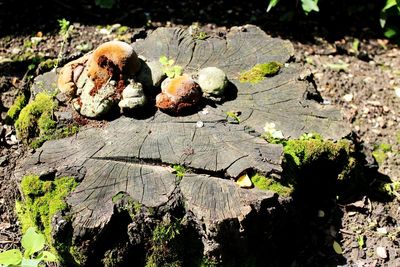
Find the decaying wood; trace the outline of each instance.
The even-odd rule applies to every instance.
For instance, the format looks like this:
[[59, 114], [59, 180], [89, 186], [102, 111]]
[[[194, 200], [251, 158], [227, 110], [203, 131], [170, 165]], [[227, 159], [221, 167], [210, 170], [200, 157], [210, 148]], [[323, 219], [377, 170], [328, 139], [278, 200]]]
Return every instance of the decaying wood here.
[[[192, 72], [204, 67], [215, 66], [224, 70], [232, 84], [230, 88], [232, 96], [228, 101], [213, 106], [205, 105], [202, 111], [189, 115], [178, 117], [170, 116], [159, 111], [145, 119], [119, 118], [111, 122], [104, 128], [86, 129], [74, 136], [56, 141], [48, 141], [22, 164], [16, 175], [21, 176], [27, 173], [39, 173], [56, 171], [56, 175], [72, 175], [80, 179], [81, 183], [67, 199], [73, 218], [73, 238], [87, 236], [88, 232], [100, 233], [107, 227], [114, 213], [113, 196], [123, 191], [146, 207], [159, 207], [167, 204], [177, 195], [181, 195], [181, 205], [207, 230], [225, 221], [234, 219], [240, 222], [264, 202], [276, 199], [274, 193], [252, 189], [243, 189], [238, 187], [232, 179], [249, 169], [277, 177], [281, 174], [282, 146], [268, 143], [260, 137], [265, 123], [273, 123], [287, 137], [297, 137], [306, 132], [317, 132], [326, 138], [339, 139], [348, 134], [337, 110], [306, 97], [313, 86], [301, 77], [303, 73], [300, 67], [293, 63], [288, 63], [293, 55], [293, 47], [288, 41], [272, 38], [255, 26], [232, 28], [225, 38], [212, 37], [205, 40], [194, 40], [187, 30], [162, 28], [156, 30], [145, 39], [134, 43], [135, 52], [149, 60], [157, 60], [164, 55], [172, 59], [187, 72]], [[251, 69], [255, 64], [271, 61], [287, 63], [277, 75], [255, 84], [240, 83], [238, 79], [240, 72]], [[192, 172], [179, 181], [168, 167], [173, 164], [183, 165]], [[46, 88], [55, 78], [55, 74], [47, 74], [36, 79]], [[228, 111], [240, 112], [240, 124], [230, 123], [226, 115]], [[212, 250], [210, 243], [219, 242], [207, 236], [207, 231], [203, 235], [205, 250]], [[88, 235], [88, 242], [96, 242]]]

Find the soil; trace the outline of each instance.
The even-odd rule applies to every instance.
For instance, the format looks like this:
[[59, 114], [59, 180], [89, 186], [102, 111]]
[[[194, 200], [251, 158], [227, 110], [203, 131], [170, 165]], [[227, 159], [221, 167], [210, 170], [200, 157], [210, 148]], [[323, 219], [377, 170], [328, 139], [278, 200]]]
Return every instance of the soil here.
[[[20, 232], [14, 209], [15, 201], [20, 198], [17, 182], [12, 175], [17, 160], [32, 151], [16, 139], [14, 127], [6, 125], [4, 121], [6, 112], [19, 92], [25, 88], [30, 76], [43, 71], [39, 67], [29, 71], [28, 66], [35, 62], [34, 57], [55, 59], [59, 55], [63, 40], [58, 31], [57, 19], [65, 17], [75, 23], [72, 32], [62, 52], [64, 62], [77, 57], [106, 41], [117, 39], [129, 42], [145, 37], [146, 33], [160, 26], [174, 26], [189, 27], [194, 21], [201, 32], [223, 36], [230, 26], [251, 23], [257, 25], [271, 35], [291, 40], [295, 47], [296, 54], [293, 60], [302, 63], [313, 75], [316, 87], [322, 96], [324, 103], [334, 105], [341, 109], [345, 119], [350, 123], [361, 150], [365, 156], [365, 168], [367, 175], [373, 177], [372, 181], [385, 180], [400, 183], [400, 53], [400, 49], [397, 45], [382, 37], [377, 20], [377, 12], [368, 6], [347, 16], [340, 13], [342, 7], [350, 8], [341, 1], [335, 1], [335, 6], [328, 15], [323, 13], [323, 5], [320, 14], [307, 17], [284, 7], [278, 8], [271, 13], [265, 13], [266, 1], [248, 1], [244, 4], [240, 1], [200, 3], [193, 1], [166, 1], [150, 3], [145, 1], [141, 7], [121, 0], [115, 10], [110, 11], [98, 9], [91, 1], [63, 2], [54, 0], [45, 5], [36, 1], [12, 1], [0, 3], [0, 35], [0, 90], [1, 94], [0, 153], [0, 249], [7, 249], [19, 246]], [[391, 199], [384, 199], [370, 192], [360, 192], [351, 199], [335, 201], [330, 209], [318, 210], [318, 214], [310, 214], [303, 230], [310, 236], [298, 242], [298, 246], [289, 257], [293, 266], [400, 266], [400, 190], [396, 189]], [[342, 255], [335, 253], [332, 240], [339, 242], [343, 251]], [[14, 56], [26, 53], [32, 56], [17, 62]], [[382, 147], [386, 147], [378, 164], [373, 155], [382, 154]], [[280, 18], [282, 14], [293, 17], [285, 22]], [[124, 32], [115, 23], [129, 26]], [[354, 6], [362, 6], [363, 2], [355, 1]], [[99, 22], [108, 23], [101, 25], [95, 25]], [[325, 6], [324, 10], [329, 10], [330, 6]]]

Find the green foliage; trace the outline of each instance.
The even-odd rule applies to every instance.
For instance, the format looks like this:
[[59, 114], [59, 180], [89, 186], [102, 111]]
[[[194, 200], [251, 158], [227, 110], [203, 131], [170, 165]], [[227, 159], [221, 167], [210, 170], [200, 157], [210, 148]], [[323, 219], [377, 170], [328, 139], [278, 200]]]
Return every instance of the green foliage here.
[[163, 66], [163, 68], [162, 68], [165, 74], [170, 78], [173, 78], [182, 75], [182, 67], [178, 65], [174, 65], [175, 61], [173, 59], [169, 59], [165, 56], [161, 56], [159, 59], [159, 61]]
[[95, 0], [95, 4], [101, 8], [106, 9], [111, 9], [116, 5], [117, 1], [118, 0]]
[[273, 61], [267, 63], [261, 64], [257, 64], [250, 70], [240, 73], [239, 80], [242, 83], [248, 82], [249, 83], [257, 83], [262, 81], [265, 77], [270, 76], [277, 74], [282, 66], [282, 64], [278, 62]]
[[[46, 133], [41, 135], [33, 140], [30, 144], [30, 147], [36, 149], [40, 147], [43, 143], [49, 140], [59, 139], [74, 135], [75, 134], [79, 131], [79, 126], [74, 124], [70, 124], [59, 128], [57, 128]], [[49, 125], [53, 124], [51, 123], [53, 122], [48, 122]]]
[[393, 24], [388, 24], [387, 21], [392, 17], [399, 17], [400, 15], [400, 1], [398, 0], [386, 0], [385, 6], [382, 9], [380, 15], [380, 24], [383, 29], [384, 29], [384, 33], [385, 37], [389, 38], [393, 38], [398, 36], [400, 32], [400, 28], [392, 23]]
[[312, 11], [319, 12], [318, 1], [319, 0], [301, 0], [302, 4], [302, 8], [305, 14], [307, 14], [311, 12]]
[[400, 181], [395, 181], [391, 183], [388, 183], [384, 184], [384, 190], [388, 195], [392, 197], [396, 197], [400, 199]]
[[175, 172], [175, 173], [178, 178], [183, 178], [185, 175], [186, 170], [185, 167], [184, 167], [180, 165], [173, 165], [172, 169], [173, 168]]
[[387, 152], [390, 152], [391, 150], [392, 149], [390, 144], [384, 143], [382, 143], [377, 146], [375, 146], [374, 150], [372, 153], [373, 156], [378, 163], [379, 164], [383, 164], [387, 157]]
[[68, 36], [72, 26], [71, 27], [70, 21], [69, 21], [64, 18], [63, 19], [59, 19], [58, 22], [60, 29], [59, 31], [60, 35], [64, 36]]
[[17, 267], [15, 266], [28, 267], [34, 267], [38, 266], [42, 262], [56, 262], [57, 260], [55, 255], [48, 251], [43, 251], [45, 244], [45, 239], [43, 235], [39, 233], [37, 233], [34, 227], [29, 227], [21, 239], [21, 244], [24, 249], [23, 255], [20, 249], [14, 249], [10, 250], [0, 253], [0, 266], [10, 266]]
[[236, 123], [240, 123], [240, 119], [236, 112], [231, 111], [227, 111], [226, 114], [229, 118], [230, 118]]
[[363, 248], [365, 244], [365, 239], [364, 241], [365, 237], [362, 235], [358, 235], [357, 238], [357, 242], [359, 246], [359, 249], [362, 249]]
[[55, 63], [53, 68], [57, 68], [59, 63], [61, 60], [64, 54], [64, 47], [68, 40], [73, 29], [73, 25], [67, 20], [64, 18], [59, 20], [58, 19], [59, 27], [60, 27], [59, 34], [62, 36], [63, 40], [61, 44], [60, 50]]
[[40, 92], [36, 97], [36, 98], [22, 109], [17, 120], [16, 119], [15, 125], [18, 137], [26, 141], [26, 143], [29, 143], [31, 139], [36, 137], [45, 135], [51, 133], [55, 129], [56, 123], [53, 119], [53, 113], [57, 106], [56, 102], [53, 96], [43, 92]]
[[[318, 12], [319, 12], [318, 1], [319, 0], [301, 0], [301, 5], [304, 13], [307, 14], [313, 11]], [[268, 13], [272, 8], [276, 6], [280, 0], [270, 0], [269, 3], [267, 10]]]
[[177, 246], [176, 241], [180, 234], [182, 225], [181, 224], [181, 220], [176, 220], [169, 223], [163, 222], [157, 225], [153, 231], [153, 235], [151, 241], [152, 246], [146, 260], [146, 267], [153, 267], [162, 266], [177, 267], [182, 266], [182, 262], [178, 259], [178, 255], [175, 247]]
[[13, 124], [17, 119], [21, 111], [26, 105], [28, 101], [28, 99], [26, 95], [25, 94], [21, 94], [19, 95], [18, 95], [13, 104], [9, 109], [7, 112], [6, 122], [9, 124]]
[[284, 185], [281, 183], [272, 178], [268, 178], [264, 176], [259, 174], [256, 174], [251, 177], [251, 180], [255, 187], [256, 187], [262, 190], [267, 190], [275, 192], [279, 195], [285, 197], [290, 196], [293, 191], [293, 186], [291, 185]]
[[16, 202], [16, 211], [22, 228], [22, 232], [26, 232], [31, 227], [36, 227], [40, 232], [44, 234], [47, 243], [52, 245], [51, 228], [51, 222], [54, 215], [59, 212], [67, 209], [67, 205], [64, 200], [67, 195], [77, 186], [77, 183], [73, 177], [63, 177], [57, 178], [53, 181], [43, 181], [38, 177], [40, 176], [30, 175], [24, 177], [21, 182], [21, 188], [23, 199], [24, 200]]

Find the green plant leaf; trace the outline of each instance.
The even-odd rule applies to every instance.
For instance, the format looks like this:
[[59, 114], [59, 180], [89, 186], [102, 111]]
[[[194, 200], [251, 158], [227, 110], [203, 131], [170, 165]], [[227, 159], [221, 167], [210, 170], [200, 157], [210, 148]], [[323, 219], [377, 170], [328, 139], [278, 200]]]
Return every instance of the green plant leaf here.
[[303, 11], [307, 14], [308, 13], [312, 11], [314, 11], [319, 12], [318, 1], [319, 0], [301, 0], [302, 4]]
[[178, 65], [177, 65], [173, 67], [174, 75], [174, 77], [180, 76], [182, 73], [182, 67]]
[[13, 249], [5, 251], [1, 253], [0, 254], [0, 265], [6, 265], [4, 266], [14, 265], [18, 265], [21, 263], [23, 256], [22, 257], [22, 252], [18, 249]]
[[342, 255], [340, 254], [344, 254], [343, 253], [342, 249], [340, 245], [337, 241], [333, 241], [333, 248], [336, 253]]
[[268, 7], [267, 8], [267, 12], [269, 12], [272, 8], [276, 6], [280, 0], [270, 0], [269, 3]]
[[38, 256], [36, 259], [40, 261], [49, 262], [57, 262], [57, 256], [52, 253], [48, 251], [42, 251]]
[[159, 62], [163, 65], [165, 66], [168, 65], [168, 58], [166, 56], [162, 56], [159, 58]]
[[384, 35], [385, 37], [390, 39], [391, 38], [396, 37], [394, 36], [398, 35], [398, 29], [394, 27], [387, 27], [385, 30]]
[[20, 266], [21, 267], [37, 267], [39, 265], [40, 261], [41, 260], [33, 259], [29, 259], [23, 258], [21, 263]]
[[101, 8], [107, 9], [111, 9], [116, 3], [116, 0], [95, 0], [95, 4]]
[[43, 248], [45, 244], [45, 239], [43, 235], [36, 232], [35, 228], [31, 227], [30, 227], [23, 236], [21, 240], [21, 243], [25, 250], [24, 257], [28, 258], [35, 253], [43, 249]]
[[397, 5], [397, 6], [399, 5], [396, 0], [387, 0], [385, 5], [383, 9], [381, 10], [384, 11], [385, 11], [391, 8], [392, 7]]
[[173, 78], [175, 74], [174, 70], [170, 68], [165, 68], [167, 69], [164, 69], [165, 74], [170, 78]]
[[176, 62], [173, 60], [173, 59], [169, 59], [171, 60], [168, 60], [168, 64], [166, 65], [171, 66]]

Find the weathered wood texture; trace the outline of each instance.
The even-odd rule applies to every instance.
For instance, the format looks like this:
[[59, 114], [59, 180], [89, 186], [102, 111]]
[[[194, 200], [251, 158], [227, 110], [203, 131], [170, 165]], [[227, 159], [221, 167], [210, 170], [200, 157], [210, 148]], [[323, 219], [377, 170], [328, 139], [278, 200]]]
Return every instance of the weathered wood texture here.
[[[75, 238], [90, 232], [101, 233], [110, 221], [114, 212], [112, 199], [118, 192], [124, 192], [147, 207], [159, 207], [167, 204], [177, 194], [181, 195], [184, 208], [208, 229], [211, 225], [234, 219], [240, 221], [261, 204], [274, 198], [274, 194], [256, 189], [243, 189], [238, 187], [232, 179], [247, 169], [254, 169], [265, 174], [278, 176], [281, 172], [282, 146], [268, 143], [259, 137], [266, 122], [275, 123], [285, 136], [297, 137], [306, 132], [317, 132], [326, 138], [339, 139], [348, 133], [341, 120], [340, 113], [332, 107], [322, 105], [311, 99], [307, 99], [308, 92], [314, 90], [310, 82], [299, 79], [303, 72], [296, 64], [290, 63], [283, 67], [279, 74], [256, 84], [240, 83], [238, 79], [239, 73], [252, 68], [255, 64], [273, 61], [288, 62], [294, 53], [290, 42], [272, 38], [253, 25], [232, 29], [225, 38], [212, 37], [205, 40], [194, 40], [187, 30], [160, 28], [151, 33], [146, 39], [137, 41], [134, 45], [136, 52], [150, 60], [157, 60], [163, 55], [173, 59], [189, 73], [203, 67], [216, 66], [225, 71], [237, 90], [235, 98], [224, 103], [206, 107], [207, 111], [180, 117], [173, 117], [158, 111], [148, 119], [119, 118], [109, 123], [108, 127], [83, 130], [75, 136], [46, 143], [24, 162], [17, 175], [21, 176], [26, 173], [39, 173], [54, 170], [60, 175], [73, 175], [83, 180], [67, 200], [73, 215], [73, 229]], [[166, 166], [180, 163], [194, 172], [178, 181]], [[228, 123], [226, 111], [241, 111], [241, 122], [237, 124]], [[49, 84], [52, 78], [47, 75], [42, 84]], [[204, 122], [203, 127], [195, 127], [198, 121]], [[205, 233], [204, 243], [211, 242]]]

